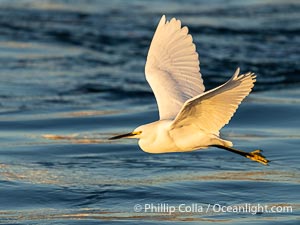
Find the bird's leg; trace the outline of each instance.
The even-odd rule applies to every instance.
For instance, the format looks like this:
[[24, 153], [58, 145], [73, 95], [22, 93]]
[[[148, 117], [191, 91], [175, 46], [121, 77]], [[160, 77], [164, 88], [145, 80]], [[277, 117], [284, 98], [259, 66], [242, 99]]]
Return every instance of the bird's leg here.
[[265, 158], [266, 157], [261, 154], [261, 150], [255, 150], [249, 153], [244, 151], [238, 150], [231, 147], [224, 146], [220, 145], [212, 145], [212, 147], [215, 147], [223, 149], [240, 155], [250, 159], [257, 162], [261, 163], [265, 165], [268, 165], [269, 160]]

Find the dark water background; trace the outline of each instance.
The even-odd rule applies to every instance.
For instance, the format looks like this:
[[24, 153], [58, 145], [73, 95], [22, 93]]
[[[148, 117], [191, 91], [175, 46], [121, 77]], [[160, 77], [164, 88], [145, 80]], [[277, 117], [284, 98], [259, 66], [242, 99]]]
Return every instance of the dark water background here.
[[[187, 222], [197, 224], [223, 223], [230, 224], [298, 224], [300, 217], [299, 197], [300, 93], [300, 5], [299, 1], [260, 0], [254, 1], [198, 1], [194, 0], [178, 1], [126, 1], [118, 0], [102, 1], [90, 0], [86, 1], [56, 0], [34, 1], [1, 0], [0, 5], [0, 195], [0, 222], [10, 224], [100, 224], [181, 224]], [[212, 149], [200, 152], [154, 155], [141, 152], [135, 141], [127, 140], [112, 143], [105, 140], [116, 133], [128, 132], [141, 124], [156, 120], [158, 116], [154, 97], [144, 77], [144, 66], [147, 52], [153, 33], [162, 14], [166, 14], [169, 19], [174, 16], [182, 20], [183, 25], [188, 25], [200, 55], [201, 69], [207, 89], [220, 85], [230, 77], [238, 65], [243, 71], [254, 71], [258, 76], [254, 91], [237, 112], [229, 125], [222, 130], [225, 137], [233, 141], [237, 147], [249, 151], [260, 147], [272, 163], [267, 167], [222, 150]], [[225, 213], [212, 211], [199, 213], [136, 213], [133, 208], [135, 204], [143, 205], [148, 203], [173, 205], [197, 203], [205, 208], [210, 204], [232, 205], [257, 204], [272, 206], [292, 206], [294, 212], [284, 213]]]

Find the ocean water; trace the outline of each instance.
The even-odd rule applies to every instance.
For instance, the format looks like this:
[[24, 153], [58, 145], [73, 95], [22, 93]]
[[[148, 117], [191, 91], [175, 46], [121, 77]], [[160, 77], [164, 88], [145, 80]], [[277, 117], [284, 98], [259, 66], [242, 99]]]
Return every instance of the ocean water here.
[[[0, 224], [147, 224], [298, 224], [300, 219], [299, 177], [300, 161], [300, 73], [300, 5], [299, 1], [259, 0], [241, 1], [235, 0], [205, 1], [188, 0], [184, 1], [133, 0], [87, 1], [55, 0], [36, 1], [30, 0], [1, 0], [0, 5], [0, 202]], [[188, 26], [199, 52], [204, 83], [208, 90], [225, 82], [239, 65], [243, 72], [252, 71], [257, 74], [257, 83], [252, 93], [243, 103], [229, 124], [221, 131], [224, 137], [233, 141], [236, 147], [248, 151], [259, 148], [264, 150], [264, 155], [272, 161], [269, 166], [264, 166], [229, 152], [213, 148], [201, 151], [155, 155], [145, 153], [140, 150], [135, 140], [107, 141], [110, 136], [130, 131], [139, 125], [159, 119], [154, 96], [144, 77], [144, 66], [149, 44], [162, 13], [169, 19], [175, 16]]]

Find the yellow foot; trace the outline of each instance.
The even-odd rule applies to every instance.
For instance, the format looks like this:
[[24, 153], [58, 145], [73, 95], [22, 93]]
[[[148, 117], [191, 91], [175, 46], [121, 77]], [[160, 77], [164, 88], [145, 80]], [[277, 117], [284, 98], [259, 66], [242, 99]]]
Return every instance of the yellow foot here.
[[261, 150], [255, 150], [247, 154], [246, 157], [257, 162], [261, 163], [265, 165], [268, 165], [268, 162], [271, 162], [265, 158], [266, 157], [261, 154]]

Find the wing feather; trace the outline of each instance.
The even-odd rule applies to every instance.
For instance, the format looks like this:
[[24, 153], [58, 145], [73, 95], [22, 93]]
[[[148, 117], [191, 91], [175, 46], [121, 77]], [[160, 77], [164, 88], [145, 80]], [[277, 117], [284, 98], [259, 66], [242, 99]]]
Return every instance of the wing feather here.
[[206, 132], [214, 134], [219, 135], [219, 130], [228, 123], [233, 115], [237, 109], [242, 100], [250, 93], [254, 85], [255, 79], [256, 76], [252, 73], [248, 73], [238, 76], [239, 72], [239, 67], [234, 74], [231, 79], [224, 84], [216, 88], [204, 93], [197, 96], [189, 100], [185, 103], [172, 124], [171, 128], [186, 126], [192, 124], [196, 126], [200, 129]]
[[174, 119], [184, 103], [189, 99], [200, 94], [204, 91], [204, 87], [200, 72], [199, 61], [195, 46], [192, 37], [188, 32], [188, 27], [181, 27], [181, 21], [174, 18], [167, 22], [165, 16], [162, 16], [155, 33], [149, 49], [145, 70], [146, 78], [150, 85], [155, 95], [159, 110], [160, 119]]

